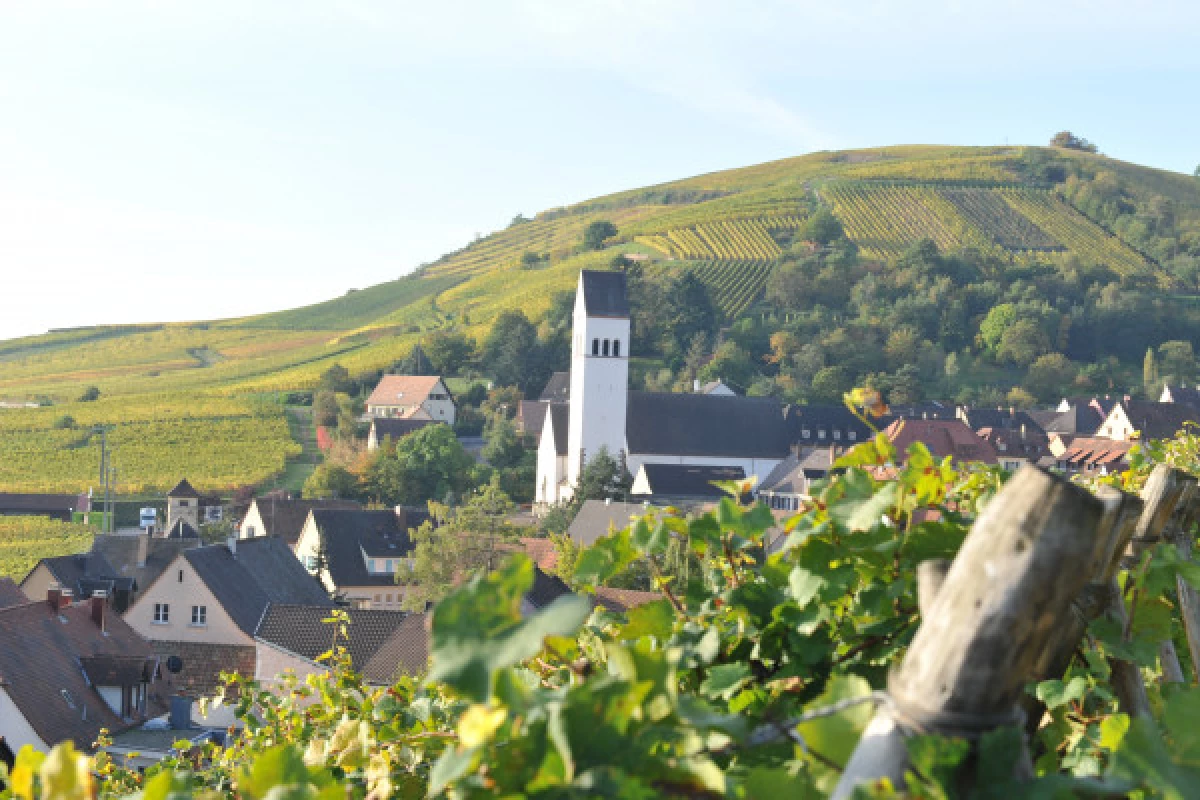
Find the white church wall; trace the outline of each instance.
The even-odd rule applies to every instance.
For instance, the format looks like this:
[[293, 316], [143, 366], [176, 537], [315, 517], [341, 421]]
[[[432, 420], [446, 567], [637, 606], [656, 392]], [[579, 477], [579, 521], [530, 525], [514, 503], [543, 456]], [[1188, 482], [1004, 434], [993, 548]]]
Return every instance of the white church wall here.
[[628, 318], [588, 317], [582, 291], [578, 291], [573, 322], [573, 333], [567, 467], [566, 480], [570, 486], [576, 485], [582, 465], [604, 446], [615, 457], [624, 446], [628, 384], [628, 358], [630, 338], [630, 324]]
[[535, 502], [539, 504], [553, 505], [566, 499], [559, 490], [559, 484], [563, 481], [566, 458], [558, 455], [553, 433], [552, 414], [549, 410], [545, 417], [537, 453], [537, 466], [535, 490]]

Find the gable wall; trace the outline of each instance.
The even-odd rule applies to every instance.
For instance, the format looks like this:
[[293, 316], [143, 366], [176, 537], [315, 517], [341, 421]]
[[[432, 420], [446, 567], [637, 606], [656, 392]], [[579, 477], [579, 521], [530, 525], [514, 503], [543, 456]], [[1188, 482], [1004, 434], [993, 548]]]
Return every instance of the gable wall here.
[[[146, 639], [164, 641], [223, 644], [254, 644], [253, 639], [241, 630], [223, 608], [183, 555], [177, 557], [152, 585], [142, 593], [124, 615], [124, 620]], [[203, 626], [191, 626], [191, 608], [194, 604], [206, 606], [207, 624]], [[168, 623], [154, 623], [154, 607], [156, 603], [166, 603], [170, 606]], [[183, 570], [183, 581], [179, 580], [179, 571]]]
[[49, 748], [25, 718], [5, 689], [0, 688], [0, 735], [15, 755], [23, 745], [29, 745], [41, 752], [48, 752]]
[[260, 511], [257, 498], [251, 505], [249, 510], [244, 518], [238, 531], [239, 538], [248, 538], [265, 535], [267, 533], [265, 524]]
[[45, 600], [51, 584], [57, 582], [45, 564], [39, 563], [25, 578], [20, 584], [20, 588], [31, 601]]

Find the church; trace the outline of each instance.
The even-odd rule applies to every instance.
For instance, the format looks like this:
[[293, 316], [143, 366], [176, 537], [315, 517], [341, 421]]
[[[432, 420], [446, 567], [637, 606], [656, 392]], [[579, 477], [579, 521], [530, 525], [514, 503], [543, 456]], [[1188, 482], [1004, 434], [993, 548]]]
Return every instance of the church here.
[[614, 457], [623, 457], [631, 474], [636, 477], [643, 466], [661, 464], [741, 470], [744, 475], [762, 479], [789, 455], [789, 436], [783, 408], [776, 399], [705, 393], [655, 393], [629, 390], [630, 313], [624, 272], [581, 271], [574, 305], [568, 402], [549, 405], [543, 420], [537, 453], [536, 504], [544, 508], [570, 499], [586, 461], [603, 447]]

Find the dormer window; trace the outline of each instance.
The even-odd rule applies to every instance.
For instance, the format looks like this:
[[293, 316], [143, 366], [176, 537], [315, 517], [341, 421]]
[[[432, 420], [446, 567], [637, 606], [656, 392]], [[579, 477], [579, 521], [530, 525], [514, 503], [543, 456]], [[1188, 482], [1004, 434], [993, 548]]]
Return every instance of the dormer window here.
[[817, 434], [817, 438], [820, 440], [824, 440], [826, 437], [826, 429], [818, 429]]
[[834, 430], [833, 431], [833, 439], [836, 440], [840, 440], [841, 438], [841, 431], [836, 429]]
[[856, 431], [851, 430], [847, 432], [847, 437], [849, 441], [855, 441], [857, 437], [856, 436]]

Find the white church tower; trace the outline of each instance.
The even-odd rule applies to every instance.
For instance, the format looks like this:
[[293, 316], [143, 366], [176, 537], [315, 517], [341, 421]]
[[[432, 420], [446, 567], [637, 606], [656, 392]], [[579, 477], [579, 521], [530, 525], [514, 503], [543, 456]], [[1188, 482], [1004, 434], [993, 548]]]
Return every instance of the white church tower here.
[[615, 459], [626, 449], [626, 413], [628, 389], [628, 362], [630, 342], [630, 318], [624, 273], [583, 270], [580, 275], [574, 309], [565, 484], [568, 496], [577, 484], [583, 465], [604, 446]]

